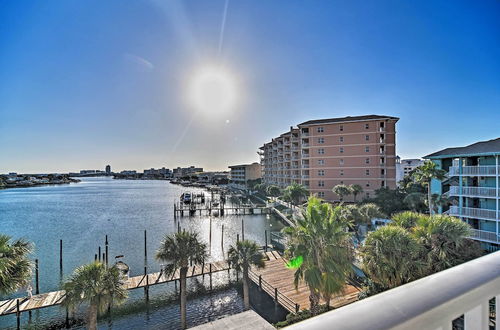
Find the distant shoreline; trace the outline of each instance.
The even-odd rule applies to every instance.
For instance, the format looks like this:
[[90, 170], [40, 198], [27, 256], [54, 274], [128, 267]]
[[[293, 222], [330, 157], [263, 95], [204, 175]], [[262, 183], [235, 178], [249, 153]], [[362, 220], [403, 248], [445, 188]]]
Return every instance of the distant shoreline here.
[[23, 188], [37, 187], [41, 186], [66, 184], [77, 183], [81, 182], [81, 180], [67, 177], [62, 177], [64, 178], [50, 179], [46, 178], [42, 179], [35, 178], [31, 179], [18, 180], [14, 181], [0, 181], [0, 189]]

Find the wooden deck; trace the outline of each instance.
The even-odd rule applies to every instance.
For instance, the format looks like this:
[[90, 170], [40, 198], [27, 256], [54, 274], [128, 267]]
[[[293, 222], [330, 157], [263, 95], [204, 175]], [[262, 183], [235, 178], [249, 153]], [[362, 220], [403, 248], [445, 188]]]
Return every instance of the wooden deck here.
[[[0, 301], [0, 316], [22, 312], [49, 307], [61, 304], [64, 299], [65, 293], [63, 290], [41, 294], [33, 295], [31, 299], [27, 297]], [[169, 282], [180, 279], [179, 269], [173, 275], [168, 277], [159, 272], [129, 278], [124, 284], [127, 290], [130, 290]], [[202, 266], [193, 266], [189, 268], [187, 277], [189, 278], [222, 271], [227, 271], [229, 268], [226, 261], [220, 261]], [[19, 311], [17, 305], [19, 302]]]
[[[294, 270], [286, 267], [286, 261], [275, 251], [265, 253], [269, 259], [265, 262], [266, 266], [264, 269], [253, 269], [250, 277], [259, 287], [259, 276], [261, 276], [260, 287], [281, 305], [291, 313], [295, 313], [299, 310], [303, 310], [310, 309], [309, 293], [309, 289], [305, 283], [301, 282], [296, 290], [294, 284]], [[330, 305], [335, 308], [343, 306], [358, 300], [357, 296], [360, 290], [352, 285], [346, 283], [343, 294], [333, 298], [330, 302]], [[323, 299], [320, 303], [324, 304]]]

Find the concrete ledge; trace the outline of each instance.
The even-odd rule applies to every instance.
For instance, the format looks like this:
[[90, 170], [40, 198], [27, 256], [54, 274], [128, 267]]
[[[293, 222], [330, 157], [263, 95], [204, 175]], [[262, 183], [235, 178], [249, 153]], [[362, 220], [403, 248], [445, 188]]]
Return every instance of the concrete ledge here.
[[191, 328], [191, 329], [196, 330], [217, 330], [219, 329], [236, 330], [250, 329], [255, 330], [267, 330], [276, 329], [266, 321], [253, 310], [249, 310], [238, 314], [233, 315], [211, 322]]

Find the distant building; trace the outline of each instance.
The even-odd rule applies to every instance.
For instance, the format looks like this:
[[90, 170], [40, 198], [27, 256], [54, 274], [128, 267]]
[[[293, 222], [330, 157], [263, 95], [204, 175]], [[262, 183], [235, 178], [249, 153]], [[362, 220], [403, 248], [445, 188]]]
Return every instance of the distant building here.
[[137, 171], [135, 170], [124, 170], [120, 172], [120, 174], [127, 175], [133, 175], [137, 174]]
[[203, 172], [203, 168], [199, 168], [194, 166], [189, 166], [191, 167], [184, 168], [178, 167], [174, 169], [173, 170], [173, 177], [176, 178], [181, 178], [186, 176], [190, 176], [198, 173]]
[[421, 159], [401, 159], [398, 155], [396, 158], [396, 182], [399, 186], [399, 182], [412, 171], [416, 168], [424, 163], [425, 162]]
[[262, 178], [262, 169], [260, 163], [254, 162], [256, 163], [249, 164], [235, 165], [229, 166], [230, 170], [230, 179], [232, 183], [239, 185], [245, 185], [248, 180], [253, 180], [257, 179]]
[[[305, 121], [260, 147], [261, 163], [263, 167], [263, 183], [285, 187], [293, 183], [303, 184], [313, 194], [330, 201], [339, 201], [340, 197], [332, 192], [333, 187], [340, 184], [350, 185], [355, 183], [363, 187], [362, 197], [373, 197], [374, 191], [382, 187], [388, 187], [394, 189], [396, 185], [395, 162], [396, 122], [400, 119], [392, 116], [367, 115]], [[353, 197], [349, 196], [343, 200], [352, 201]]]
[[448, 173], [446, 177], [442, 182], [435, 179], [431, 181], [431, 193], [445, 196], [451, 199], [451, 206], [439, 207], [439, 213], [444, 213], [458, 217], [472, 226], [471, 238], [480, 242], [484, 248], [490, 251], [500, 250], [500, 230], [499, 226], [500, 218], [500, 138], [492, 140], [479, 142], [463, 147], [448, 148], [423, 157], [432, 161]]
[[80, 174], [83, 175], [95, 174], [98, 172], [95, 170], [80, 170]]
[[105, 170], [106, 174], [109, 175], [111, 174], [111, 167], [110, 165], [106, 165]]
[[198, 182], [203, 183], [210, 184], [227, 183], [229, 179], [229, 172], [203, 172], [198, 174]]

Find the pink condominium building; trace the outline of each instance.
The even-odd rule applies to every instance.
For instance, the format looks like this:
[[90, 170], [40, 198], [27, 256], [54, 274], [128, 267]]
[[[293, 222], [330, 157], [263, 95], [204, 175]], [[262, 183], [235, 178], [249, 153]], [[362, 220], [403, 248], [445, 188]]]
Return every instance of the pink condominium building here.
[[[260, 147], [261, 163], [263, 171], [263, 181], [267, 184], [273, 184], [284, 188], [294, 182], [304, 185], [311, 193], [331, 201], [338, 201], [340, 197], [331, 192], [334, 186], [340, 184], [350, 185], [357, 184], [363, 188], [363, 192], [357, 199], [373, 196], [374, 191], [382, 187], [396, 188], [396, 178], [395, 126], [399, 118], [389, 116], [371, 115], [314, 120], [310, 120], [293, 127], [287, 132]], [[352, 195], [344, 199], [352, 201]]]

